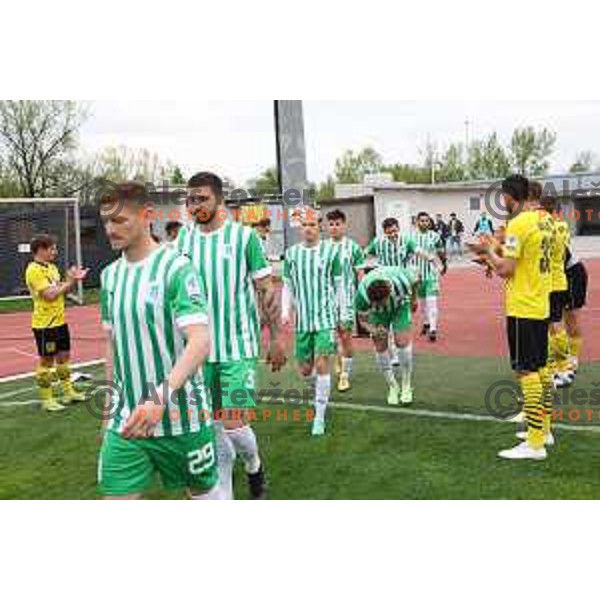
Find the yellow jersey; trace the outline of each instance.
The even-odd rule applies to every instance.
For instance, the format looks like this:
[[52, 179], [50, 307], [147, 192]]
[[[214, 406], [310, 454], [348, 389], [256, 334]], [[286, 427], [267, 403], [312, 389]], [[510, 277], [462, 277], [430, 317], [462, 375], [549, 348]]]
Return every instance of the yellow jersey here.
[[565, 269], [567, 250], [570, 244], [571, 238], [569, 225], [562, 219], [553, 220], [554, 240], [552, 255], [552, 291], [566, 291], [568, 288], [568, 282]]
[[524, 211], [510, 221], [507, 228], [503, 257], [516, 260], [514, 275], [506, 281], [506, 314], [511, 317], [542, 320], [549, 317], [550, 308], [549, 297], [552, 282], [551, 265], [553, 234], [552, 221], [542, 217], [538, 211]]
[[46, 264], [34, 261], [28, 265], [25, 276], [26, 284], [31, 294], [33, 303], [32, 326], [33, 329], [42, 329], [58, 327], [65, 323], [65, 304], [64, 295], [58, 296], [55, 300], [49, 301], [43, 298], [41, 294], [47, 289], [60, 284], [61, 280], [60, 272], [55, 264]]

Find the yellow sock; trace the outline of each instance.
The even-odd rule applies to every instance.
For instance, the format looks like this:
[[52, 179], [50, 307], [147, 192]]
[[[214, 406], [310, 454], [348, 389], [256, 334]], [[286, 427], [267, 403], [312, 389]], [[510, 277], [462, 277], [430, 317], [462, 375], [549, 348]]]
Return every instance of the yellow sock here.
[[539, 370], [539, 376], [543, 391], [542, 402], [544, 412], [543, 413], [543, 428], [544, 436], [550, 433], [553, 415], [553, 409], [554, 389], [551, 372], [547, 366]]
[[568, 360], [570, 354], [569, 339], [566, 330], [562, 329], [557, 333], [555, 334], [556, 342], [556, 359], [559, 372], [563, 372], [569, 370], [570, 364]]
[[71, 371], [69, 363], [62, 363], [56, 365], [56, 373], [62, 385], [64, 393], [68, 396], [77, 394], [76, 390], [75, 390], [71, 381]]
[[542, 398], [543, 394], [543, 388], [538, 372], [525, 375], [520, 378], [524, 399], [524, 410], [526, 418], [527, 428], [527, 443], [534, 449], [540, 449], [544, 446], [545, 438], [543, 429], [544, 411]]
[[50, 404], [55, 401], [53, 396], [52, 387], [52, 373], [50, 368], [38, 366], [36, 370], [36, 382], [38, 387], [38, 391], [40, 399], [44, 405]]
[[583, 341], [581, 336], [574, 336], [569, 338], [570, 353], [571, 357], [579, 358], [581, 352]]
[[550, 330], [548, 340], [548, 356], [547, 367], [550, 371], [551, 375], [558, 374], [558, 352], [556, 335]]

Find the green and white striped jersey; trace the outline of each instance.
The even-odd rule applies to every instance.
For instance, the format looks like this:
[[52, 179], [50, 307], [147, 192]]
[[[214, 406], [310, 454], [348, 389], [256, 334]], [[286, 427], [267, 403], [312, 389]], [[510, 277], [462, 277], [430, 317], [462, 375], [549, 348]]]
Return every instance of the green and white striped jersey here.
[[[351, 316], [353, 311], [353, 305], [356, 288], [358, 281], [358, 271], [366, 268], [366, 262], [364, 254], [359, 244], [349, 237], [344, 237], [341, 241], [330, 240], [336, 250], [338, 251], [342, 270], [342, 284], [346, 293], [345, 297], [351, 314], [345, 316]], [[340, 313], [340, 317], [343, 321], [345, 307], [339, 307]]]
[[438, 233], [431, 230], [424, 232], [417, 230], [412, 235], [415, 248], [415, 252], [410, 259], [409, 263], [416, 271], [421, 281], [437, 281], [439, 278], [439, 271], [435, 261], [430, 259], [437, 259], [438, 253], [443, 250], [443, 244], [441, 238]]
[[385, 236], [373, 239], [368, 245], [365, 250], [366, 256], [375, 256], [377, 261], [377, 266], [405, 266], [412, 255], [414, 251], [414, 240], [409, 236], [399, 235], [395, 243]]
[[342, 293], [342, 269], [338, 252], [333, 244], [329, 241], [320, 241], [316, 246], [308, 247], [301, 243], [288, 249], [285, 256], [282, 277], [293, 298], [296, 316], [296, 331], [301, 333], [335, 329], [338, 321], [337, 314], [338, 298]]
[[[412, 268], [396, 267], [378, 267], [366, 275], [363, 279], [358, 288], [355, 300], [355, 309], [359, 312], [366, 312], [374, 310], [395, 312], [404, 304], [411, 301], [413, 287], [417, 280], [416, 274]], [[368, 295], [368, 289], [375, 282], [379, 282], [384, 281], [391, 284], [392, 290], [386, 306], [378, 308], [372, 307]]]
[[259, 357], [260, 329], [254, 281], [269, 276], [272, 270], [266, 258], [256, 232], [252, 229], [234, 221], [227, 221], [218, 229], [208, 233], [203, 233], [198, 225], [191, 224], [181, 229], [177, 240], [179, 251], [190, 259], [200, 276], [200, 281], [206, 291], [211, 342], [211, 349], [208, 362], [230, 362]]
[[[110, 332], [112, 339], [114, 383], [122, 396], [113, 400], [118, 406], [107, 425], [110, 429], [120, 433], [132, 412], [143, 400], [154, 397], [157, 389], [167, 378], [186, 345], [182, 329], [193, 324], [208, 324], [208, 316], [198, 277], [190, 261], [164, 244], [141, 262], [131, 263], [123, 256], [106, 267], [101, 273], [101, 313], [103, 326]], [[156, 436], [174, 436], [199, 431], [209, 424], [205, 412], [209, 407], [202, 377], [200, 372], [189, 380], [181, 390], [170, 398], [162, 420], [155, 432]]]

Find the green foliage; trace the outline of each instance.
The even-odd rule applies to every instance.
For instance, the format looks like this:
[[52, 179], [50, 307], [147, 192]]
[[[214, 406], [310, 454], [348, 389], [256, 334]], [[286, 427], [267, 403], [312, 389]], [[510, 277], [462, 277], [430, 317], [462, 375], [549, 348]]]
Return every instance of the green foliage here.
[[512, 165], [515, 170], [527, 176], [539, 176], [546, 173], [550, 165], [549, 159], [553, 152], [557, 137], [556, 134], [545, 128], [537, 132], [533, 127], [529, 127], [519, 128], [514, 131], [510, 144]]
[[354, 183], [362, 183], [366, 174], [381, 172], [383, 167], [383, 161], [381, 155], [375, 151], [372, 147], [366, 147], [358, 152], [347, 150], [341, 157], [336, 160], [335, 167], [335, 177], [337, 182], [349, 184]]
[[577, 153], [575, 161], [571, 166], [569, 170], [570, 173], [575, 173], [588, 172], [593, 170], [598, 163], [597, 157], [594, 152], [588, 150], [586, 151], [582, 151]]
[[502, 178], [511, 173], [511, 163], [509, 154], [499, 142], [495, 132], [481, 140], [476, 140], [470, 145], [468, 155], [468, 162], [465, 168], [465, 173], [468, 174], [469, 179], [489, 179]]
[[248, 182], [247, 186], [250, 191], [258, 197], [273, 196], [280, 194], [280, 186], [277, 168], [275, 166], [264, 169], [257, 178]]

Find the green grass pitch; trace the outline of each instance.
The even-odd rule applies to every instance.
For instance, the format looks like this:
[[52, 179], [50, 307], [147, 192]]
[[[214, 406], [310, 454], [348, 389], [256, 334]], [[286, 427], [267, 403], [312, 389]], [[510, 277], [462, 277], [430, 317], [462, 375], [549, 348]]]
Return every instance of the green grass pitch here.
[[[255, 424], [268, 472], [271, 499], [441, 499], [600, 498], [600, 455], [597, 451], [600, 430], [558, 430], [556, 446], [545, 463], [508, 463], [496, 458], [497, 451], [516, 444], [514, 425], [500, 422], [457, 420], [411, 415], [401, 408], [383, 413], [353, 410], [334, 406], [329, 411], [328, 435], [321, 439], [310, 438], [310, 424], [272, 419]], [[23, 402], [36, 398], [31, 379], [0, 385], [0, 498], [39, 499], [97, 499], [95, 486], [98, 424], [82, 404], [59, 414], [46, 415], [33, 405], [8, 406], [8, 403]], [[493, 358], [471, 359], [418, 354], [415, 377], [415, 408], [454, 414], [485, 414], [484, 391], [496, 381], [512, 379], [506, 361]], [[376, 372], [372, 353], [357, 356], [353, 390], [344, 395], [334, 392], [332, 402], [385, 407], [386, 390], [380, 375]], [[304, 388], [290, 366], [277, 376], [261, 371], [259, 387], [286, 389]], [[600, 363], [583, 365], [575, 388], [589, 393], [600, 380]], [[571, 425], [581, 426], [598, 425], [598, 407], [572, 404], [562, 407], [566, 424], [568, 411], [576, 409], [582, 417]], [[237, 467], [236, 492], [239, 499], [248, 496], [241, 467]], [[148, 497], [165, 498], [158, 484]], [[102, 379], [103, 369], [91, 369], [92, 375]], [[589, 421], [584, 410], [594, 409], [593, 421]], [[273, 412], [282, 406], [271, 405]]]

